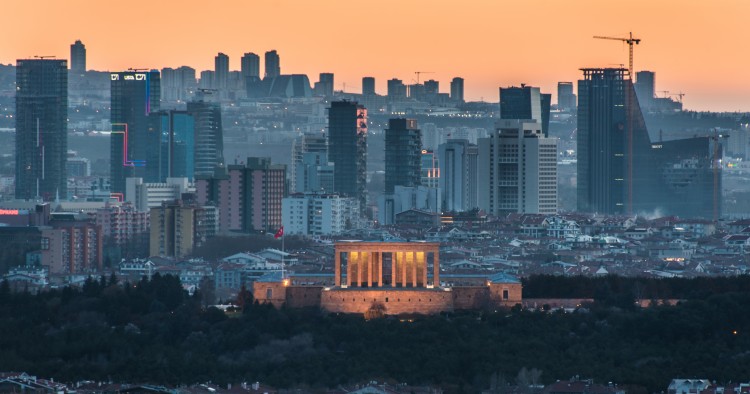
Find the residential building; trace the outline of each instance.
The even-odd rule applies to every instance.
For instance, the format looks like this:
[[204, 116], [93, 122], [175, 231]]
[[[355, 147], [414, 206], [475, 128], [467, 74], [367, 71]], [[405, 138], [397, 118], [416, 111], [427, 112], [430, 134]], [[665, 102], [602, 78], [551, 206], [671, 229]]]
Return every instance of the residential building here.
[[457, 103], [464, 103], [464, 79], [459, 77], [455, 77], [451, 82], [450, 89], [451, 87], [450, 96], [451, 100]]
[[281, 75], [280, 68], [280, 58], [276, 50], [272, 50], [265, 53], [265, 78], [275, 78]]
[[215, 65], [214, 84], [215, 88], [221, 91], [225, 91], [228, 87], [229, 71], [229, 57], [223, 53], [219, 53], [215, 58]]
[[219, 210], [219, 231], [274, 232], [282, 225], [282, 200], [286, 192], [286, 166], [271, 164], [271, 158], [248, 158], [246, 164], [240, 164], [230, 165], [225, 168], [220, 168], [211, 176], [202, 176], [196, 178], [196, 191], [197, 201], [201, 204], [210, 204], [216, 206]]
[[86, 72], [86, 49], [84, 44], [80, 40], [76, 40], [75, 43], [70, 46], [70, 72], [77, 74], [82, 74]]
[[395, 186], [393, 193], [381, 195], [378, 201], [378, 218], [379, 224], [384, 225], [394, 224], [396, 216], [401, 213], [413, 209], [436, 213], [440, 213], [440, 189], [431, 187], [421, 186], [400, 186]]
[[191, 253], [194, 247], [200, 246], [209, 238], [215, 235], [218, 229], [217, 207], [185, 203], [181, 199], [170, 202], [163, 202], [161, 206], [150, 209], [150, 255], [165, 257], [183, 257]]
[[574, 93], [573, 82], [558, 82], [558, 109], [562, 111], [571, 112], [575, 110], [577, 105], [576, 100], [576, 96]]
[[336, 194], [312, 193], [297, 193], [284, 198], [282, 204], [282, 218], [285, 234], [296, 234], [314, 236], [322, 236], [339, 235], [348, 229], [355, 228], [359, 222], [359, 203], [357, 199], [346, 197], [342, 197]]
[[49, 269], [51, 275], [59, 274], [92, 273], [100, 272], [102, 268], [102, 258], [103, 234], [101, 228], [85, 215], [73, 213], [52, 213], [49, 227], [41, 227], [42, 236], [41, 243], [41, 265]]
[[555, 214], [557, 210], [557, 139], [543, 137], [540, 123], [532, 121], [502, 120], [496, 124], [496, 131], [492, 137], [479, 139], [478, 178], [478, 189], [479, 207], [490, 214], [501, 215], [512, 213], [526, 213]]
[[66, 172], [67, 144], [68, 73], [66, 60], [44, 59], [19, 59], [16, 64], [15, 111], [15, 198], [28, 200], [42, 198], [48, 201], [53, 200], [58, 196], [67, 197], [67, 176]]
[[144, 182], [143, 178], [127, 178], [126, 185], [125, 201], [132, 203], [137, 211], [146, 212], [155, 207], [159, 207], [165, 201], [172, 201], [180, 199], [184, 193], [188, 193], [195, 192], [195, 186], [186, 178], [167, 178], [165, 182], [148, 183]]
[[441, 193], [441, 207], [443, 211], [451, 211], [456, 212], [467, 211], [477, 207], [477, 148], [464, 139], [451, 139], [439, 146], [439, 169], [440, 173], [439, 186]]

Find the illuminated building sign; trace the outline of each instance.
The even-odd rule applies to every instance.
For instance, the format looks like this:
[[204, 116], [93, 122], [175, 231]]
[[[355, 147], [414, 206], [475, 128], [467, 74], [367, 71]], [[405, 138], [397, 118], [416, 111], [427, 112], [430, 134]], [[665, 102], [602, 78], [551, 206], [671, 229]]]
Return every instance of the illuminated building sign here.
[[118, 81], [122, 78], [123, 80], [130, 81], [146, 81], [147, 79], [147, 74], [145, 73], [126, 74], [116, 73], [112, 73], [111, 76], [111, 80], [114, 81]]
[[0, 216], [13, 216], [24, 215], [28, 215], [29, 211], [28, 210], [8, 209], [0, 209]]

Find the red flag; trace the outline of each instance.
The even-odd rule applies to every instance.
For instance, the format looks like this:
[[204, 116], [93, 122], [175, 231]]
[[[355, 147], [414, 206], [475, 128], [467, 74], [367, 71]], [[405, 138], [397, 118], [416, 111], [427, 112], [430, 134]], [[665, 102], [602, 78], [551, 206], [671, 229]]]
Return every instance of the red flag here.
[[284, 235], [284, 231], [283, 224], [277, 231], [274, 236], [275, 239], [277, 239], [283, 236]]

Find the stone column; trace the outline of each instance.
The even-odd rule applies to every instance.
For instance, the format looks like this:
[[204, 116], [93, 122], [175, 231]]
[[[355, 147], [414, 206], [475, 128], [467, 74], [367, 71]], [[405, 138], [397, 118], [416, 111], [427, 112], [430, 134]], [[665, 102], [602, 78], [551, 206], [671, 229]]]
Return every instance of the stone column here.
[[401, 260], [402, 276], [402, 287], [406, 288], [407, 286], [407, 271], [406, 256], [406, 252], [399, 252], [400, 260]]
[[352, 256], [351, 258], [352, 253], [351, 252], [347, 252], [347, 286], [351, 288], [352, 278]]
[[433, 272], [434, 277], [433, 279], [435, 288], [440, 287], [440, 279], [439, 275], [440, 275], [439, 253], [439, 248], [437, 248], [437, 250], [433, 253], [434, 274]]
[[391, 252], [391, 287], [396, 287], [396, 260], [398, 256], [398, 252]]
[[378, 276], [378, 287], [383, 287], [383, 253], [378, 251], [375, 255], [377, 256]]
[[336, 250], [334, 258], [335, 258], [334, 269], [335, 267], [335, 279], [334, 277], [335, 283], [333, 284], [337, 287], [341, 287], [341, 264], [340, 251]]
[[363, 252], [358, 252], [357, 255], [357, 262], [356, 266], [357, 272], [357, 287], [362, 287], [362, 279], [363, 281], [362, 275], [363, 257]]
[[410, 253], [411, 257], [410, 262], [411, 260], [412, 268], [412, 283], [414, 288], [418, 287], [417, 286], [417, 267], [416, 252], [412, 251], [408, 253]]
[[376, 252], [367, 252], [367, 262], [368, 270], [367, 274], [368, 276], [367, 281], [368, 287], [373, 287], [373, 272], [372, 274], [373, 266], [373, 260], [375, 253]]
[[426, 287], [427, 285], [427, 261], [426, 256], [427, 258], [426, 252], [418, 252], [418, 256], [422, 257], [418, 260], [418, 265], [421, 270], [422, 276], [422, 287]]

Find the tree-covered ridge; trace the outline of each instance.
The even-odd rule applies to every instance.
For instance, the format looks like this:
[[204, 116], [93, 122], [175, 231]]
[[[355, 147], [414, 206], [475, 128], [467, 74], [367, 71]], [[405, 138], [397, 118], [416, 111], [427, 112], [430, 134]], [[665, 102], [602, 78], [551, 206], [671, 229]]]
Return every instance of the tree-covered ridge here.
[[675, 307], [625, 308], [607, 305], [604, 300], [574, 313], [545, 313], [520, 310], [480, 311], [407, 319], [387, 318], [365, 321], [361, 316], [327, 315], [316, 309], [277, 309], [251, 303], [234, 319], [215, 308], [202, 309], [199, 295], [187, 296], [174, 276], [158, 276], [132, 284], [116, 284], [114, 278], [88, 281], [81, 289], [67, 288], [38, 294], [10, 293], [4, 284], [0, 289], [0, 371], [23, 371], [60, 380], [91, 379], [166, 384], [205, 382], [261, 381], [275, 386], [332, 387], [345, 383], [387, 378], [414, 384], [439, 384], [450, 392], [478, 392], [499, 377], [512, 381], [522, 367], [541, 370], [543, 384], [577, 375], [603, 382], [642, 386], [643, 392], [662, 392], [673, 377], [701, 377], [719, 381], [747, 381], [750, 362], [750, 288], [689, 300]]

